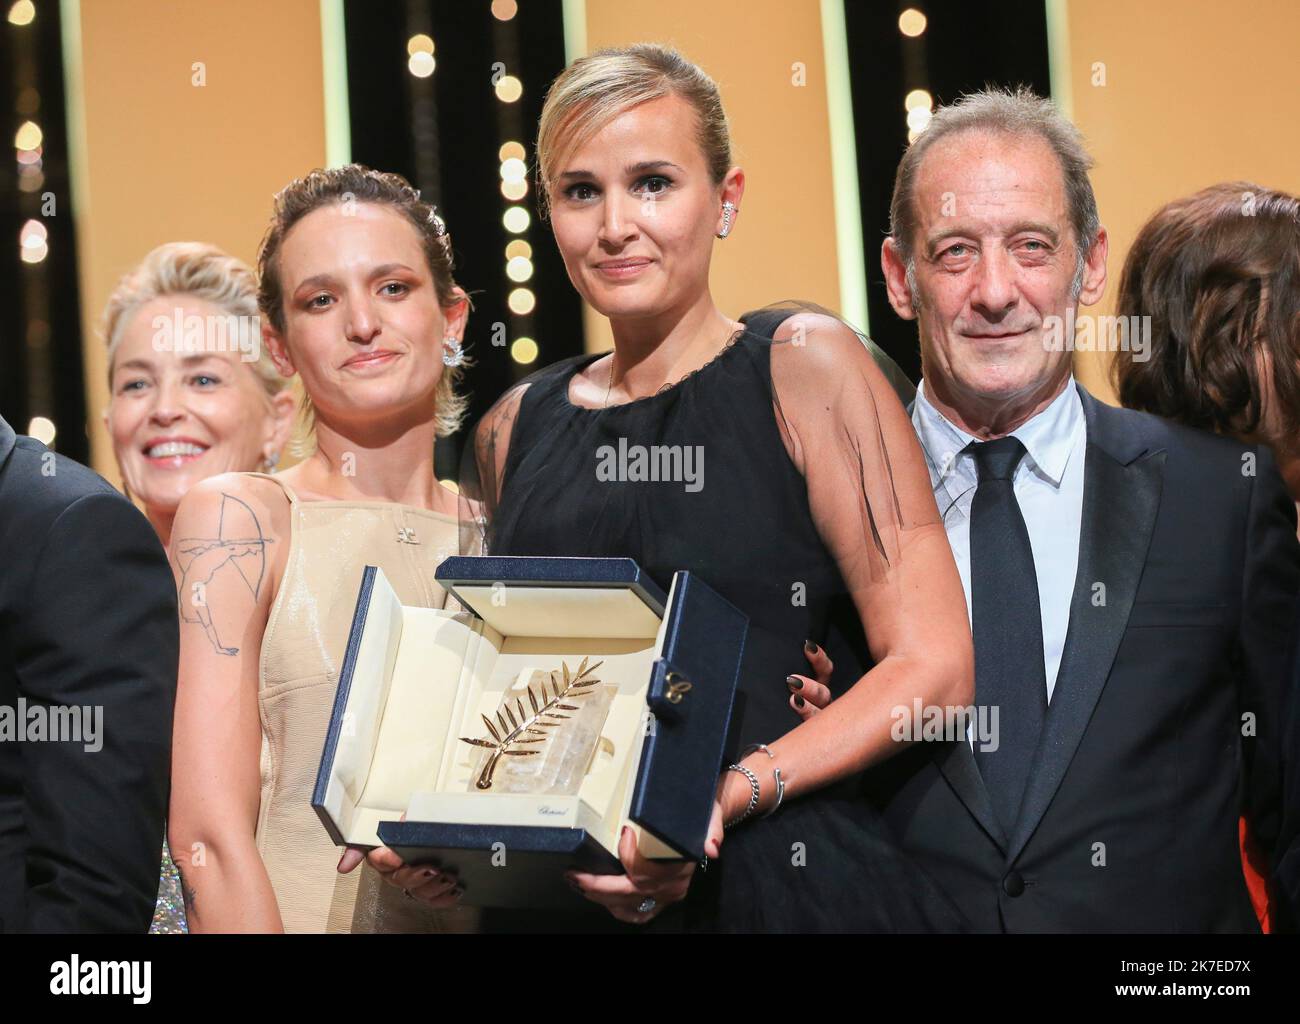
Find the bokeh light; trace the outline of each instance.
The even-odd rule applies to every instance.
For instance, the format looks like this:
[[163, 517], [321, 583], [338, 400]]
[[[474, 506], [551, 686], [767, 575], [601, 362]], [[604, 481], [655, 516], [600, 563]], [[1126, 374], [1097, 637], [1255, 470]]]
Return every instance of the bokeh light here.
[[39, 126], [34, 121], [26, 121], [20, 126], [15, 135], [15, 147], [19, 150], [25, 150], [30, 151], [38, 149], [41, 145], [43, 138], [43, 134]]
[[899, 29], [905, 36], [912, 37], [920, 36], [925, 30], [927, 26], [927, 18], [922, 12], [914, 8], [908, 8], [901, 13], [898, 20]]
[[45, 259], [49, 254], [48, 232], [40, 221], [27, 221], [18, 232], [18, 257], [24, 262], [39, 262]]
[[537, 301], [531, 289], [521, 287], [511, 291], [508, 298], [508, 305], [511, 311], [517, 315], [526, 315], [532, 312]]
[[31, 219], [24, 223], [19, 233], [20, 247], [20, 257], [23, 262], [31, 264], [38, 263], [44, 260], [48, 254], [47, 231], [44, 224], [37, 220]]
[[429, 35], [421, 33], [412, 36], [408, 41], [407, 47], [408, 55], [412, 56], [418, 53], [424, 53], [432, 55], [435, 51], [434, 41]]
[[8, 22], [16, 26], [24, 26], [30, 24], [34, 19], [36, 13], [34, 5], [30, 0], [18, 0], [11, 7], [8, 13]]
[[522, 283], [529, 280], [533, 274], [533, 265], [530, 258], [522, 256], [517, 256], [508, 260], [506, 267], [506, 276], [516, 283]]
[[426, 78], [432, 75], [436, 66], [436, 61], [432, 54], [424, 52], [418, 52], [408, 57], [408, 70], [414, 76], [420, 78]]
[[519, 79], [511, 75], [506, 75], [495, 84], [495, 92], [498, 99], [503, 102], [510, 103], [517, 101], [522, 94], [522, 84]]
[[524, 365], [529, 365], [537, 359], [539, 352], [537, 344], [532, 338], [522, 337], [512, 343], [510, 351], [512, 359], [517, 363]]
[[510, 233], [520, 234], [528, 229], [530, 222], [529, 212], [525, 208], [518, 206], [512, 206], [506, 210], [503, 216], [503, 225]]
[[56, 427], [53, 421], [43, 416], [33, 416], [29, 422], [26, 434], [48, 447], [52, 444], [57, 433]]
[[927, 90], [921, 89], [914, 89], [906, 94], [904, 105], [906, 111], [910, 111], [921, 106], [927, 109], [933, 108], [933, 100], [931, 95]]

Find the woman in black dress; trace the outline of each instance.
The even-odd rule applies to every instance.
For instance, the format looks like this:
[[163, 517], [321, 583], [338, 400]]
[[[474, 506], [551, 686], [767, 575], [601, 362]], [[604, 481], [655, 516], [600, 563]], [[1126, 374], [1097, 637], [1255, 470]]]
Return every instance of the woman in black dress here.
[[[665, 587], [675, 570], [689, 569], [750, 616], [751, 627], [736, 707], [736, 766], [720, 774], [707, 866], [651, 864], [638, 856], [627, 832], [621, 849], [626, 876], [572, 875], [577, 886], [623, 921], [725, 931], [960, 930], [963, 922], [950, 904], [897, 849], [856, 789], [856, 774], [897, 752], [900, 716], [919, 698], [923, 706], [966, 706], [972, 701], [973, 659], [962, 590], [907, 414], [861, 339], [832, 316], [772, 308], [733, 321], [718, 311], [708, 290], [712, 240], [730, 233], [743, 195], [744, 173], [731, 165], [726, 123], [714, 83], [672, 50], [640, 45], [578, 60], [557, 79], [547, 98], [538, 141], [539, 183], [570, 278], [588, 303], [611, 320], [614, 352], [568, 360], [541, 371], [503, 396], [476, 430], [474, 495], [483, 503], [484, 549], [493, 554], [632, 557]], [[800, 724], [790, 708], [804, 640], [823, 645], [836, 663], [833, 704]], [[786, 784], [780, 810], [763, 818], [778, 802], [774, 768]]]

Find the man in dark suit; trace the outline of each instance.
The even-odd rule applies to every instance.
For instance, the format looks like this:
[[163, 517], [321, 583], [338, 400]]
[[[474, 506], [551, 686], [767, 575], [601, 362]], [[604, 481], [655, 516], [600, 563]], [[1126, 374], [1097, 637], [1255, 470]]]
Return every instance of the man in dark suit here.
[[[1107, 243], [1086, 172], [1090, 163], [1077, 131], [1045, 101], [1026, 92], [985, 91], [939, 111], [900, 164], [883, 261], [891, 304], [902, 317], [918, 319], [924, 377], [912, 412], [968, 599], [976, 657], [976, 720], [962, 734], [912, 746], [871, 773], [867, 785], [898, 837], [979, 930], [1019, 932], [1128, 931], [1185, 932], [1258, 931], [1239, 856], [1238, 822], [1244, 811], [1265, 851], [1272, 853], [1282, 818], [1282, 717], [1291, 684], [1285, 663], [1300, 578], [1295, 512], [1269, 451], [1099, 403], [1073, 380], [1071, 350], [1094, 324], [1076, 314], [1104, 292]], [[1141, 346], [1141, 331], [1112, 333], [1104, 321], [1098, 335]]]
[[1288, 704], [1284, 717], [1282, 747], [1284, 785], [1283, 812], [1279, 837], [1274, 850], [1270, 910], [1273, 930], [1291, 933], [1300, 932], [1300, 601], [1297, 601], [1295, 626], [1288, 660], [1290, 664]]
[[156, 897], [168, 791], [171, 730], [178, 654], [178, 620], [173, 578], [155, 532], [131, 503], [91, 470], [51, 452], [32, 438], [20, 437], [0, 418], [0, 761], [0, 932], [147, 932]]

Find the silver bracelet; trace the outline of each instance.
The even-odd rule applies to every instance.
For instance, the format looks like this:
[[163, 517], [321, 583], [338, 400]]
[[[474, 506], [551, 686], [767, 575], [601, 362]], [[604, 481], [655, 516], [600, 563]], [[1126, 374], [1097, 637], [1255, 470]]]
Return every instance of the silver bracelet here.
[[749, 817], [757, 806], [760, 798], [761, 790], [757, 776], [749, 769], [738, 763], [734, 763], [726, 767], [726, 771], [736, 771], [747, 777], [751, 786], [751, 797], [748, 805], [741, 815], [730, 822], [724, 823], [724, 828], [730, 828], [741, 823]]
[[[773, 772], [775, 782], [776, 800], [773, 806], [766, 812], [760, 816], [760, 820], [769, 817], [779, 809], [783, 800], [785, 783], [781, 776], [781, 771], [780, 767], [774, 767]], [[760, 750], [768, 755], [770, 759], [775, 759], [775, 755], [771, 751], [766, 744], [757, 743], [749, 745], [742, 753], [742, 758], [753, 752]]]

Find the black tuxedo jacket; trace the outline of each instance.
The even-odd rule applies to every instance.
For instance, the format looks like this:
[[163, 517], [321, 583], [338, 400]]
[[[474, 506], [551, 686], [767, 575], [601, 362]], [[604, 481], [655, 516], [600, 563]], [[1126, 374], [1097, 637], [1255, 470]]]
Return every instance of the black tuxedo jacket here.
[[1258, 932], [1241, 866], [1237, 818], [1245, 810], [1266, 853], [1275, 854], [1282, 817], [1282, 718], [1290, 683], [1286, 660], [1300, 578], [1295, 509], [1268, 450], [1185, 428], [1150, 415], [1103, 405], [1081, 389], [1087, 435], [1079, 561], [1063, 658], [1018, 820], [1008, 831], [996, 819], [968, 742], [920, 743], [870, 772], [866, 786], [900, 840], [980, 930], [1018, 932]]
[[[156, 896], [168, 790], [171, 730], [178, 656], [178, 619], [173, 578], [156, 533], [130, 502], [92, 471], [15, 432], [0, 418], [0, 731], [0, 774], [0, 932], [148, 931]], [[81, 741], [32, 740], [37, 721], [55, 722], [48, 709], [82, 707]], [[98, 735], [88, 742], [96, 707], [101, 708]], [[26, 713], [25, 740], [15, 731], [20, 710]], [[73, 716], [68, 713], [59, 735], [68, 736]]]
[[1297, 620], [1292, 638], [1290, 687], [1283, 739], [1284, 811], [1281, 836], [1276, 848], [1271, 907], [1271, 919], [1277, 931], [1300, 932], [1300, 600], [1296, 607]]

